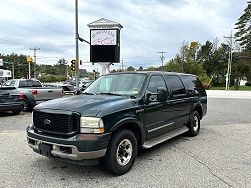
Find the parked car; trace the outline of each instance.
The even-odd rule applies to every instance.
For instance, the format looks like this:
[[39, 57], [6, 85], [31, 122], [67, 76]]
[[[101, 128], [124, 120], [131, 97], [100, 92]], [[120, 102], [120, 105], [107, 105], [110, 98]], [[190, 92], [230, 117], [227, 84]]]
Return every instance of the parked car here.
[[19, 93], [15, 87], [0, 87], [0, 110], [1, 112], [6, 111], [11, 111], [15, 114], [19, 114], [22, 110], [24, 105], [23, 102], [24, 97], [21, 93], [20, 95]]
[[[35, 104], [38, 104], [45, 101], [62, 97], [62, 95], [63, 93], [61, 88], [49, 87], [43, 87], [39, 80], [32, 79], [11, 79], [13, 80], [9, 80], [2, 85], [16, 87], [20, 93], [27, 94], [28, 96], [28, 93], [33, 95], [34, 96]], [[27, 106], [30, 108], [32, 108], [34, 107], [34, 103], [32, 103], [32, 101], [27, 98], [28, 99], [24, 101], [27, 102]]]
[[76, 89], [78, 88], [70, 84], [44, 84], [45, 87], [51, 87], [58, 88], [62, 88], [63, 94], [63, 96], [68, 95], [78, 95], [79, 93], [79, 89]]
[[117, 175], [121, 175], [127, 172], [132, 168], [137, 154], [138, 148], [148, 149], [169, 139], [186, 132], [191, 136], [197, 136], [200, 130], [200, 120], [207, 114], [207, 97], [206, 92], [197, 76], [188, 74], [159, 72], [124, 72], [105, 75], [100, 77], [87, 88], [82, 95], [59, 99], [43, 103], [35, 107], [33, 113], [33, 123], [27, 127], [28, 145], [36, 152], [42, 155], [64, 159], [65, 161], [89, 165], [101, 162], [104, 164], [107, 170]]

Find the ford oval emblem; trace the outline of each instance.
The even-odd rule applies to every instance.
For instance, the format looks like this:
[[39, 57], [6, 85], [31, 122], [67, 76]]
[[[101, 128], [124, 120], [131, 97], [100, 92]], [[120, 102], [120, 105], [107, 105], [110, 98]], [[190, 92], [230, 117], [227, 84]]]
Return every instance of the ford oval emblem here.
[[49, 125], [51, 124], [51, 121], [48, 119], [44, 119], [44, 124]]

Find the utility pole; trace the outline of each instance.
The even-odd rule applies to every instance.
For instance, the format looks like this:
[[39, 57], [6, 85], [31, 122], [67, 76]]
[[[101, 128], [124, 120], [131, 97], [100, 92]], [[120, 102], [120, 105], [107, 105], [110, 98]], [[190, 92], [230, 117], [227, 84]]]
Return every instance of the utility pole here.
[[34, 51], [34, 79], [36, 79], [36, 51], [41, 49], [39, 48], [31, 48], [29, 49]]
[[79, 49], [78, 42], [79, 38], [78, 29], [78, 0], [75, 0], [75, 32], [76, 48], [76, 72], [75, 77], [76, 83], [76, 87], [79, 87]]
[[226, 37], [226, 36], [223, 37], [230, 40], [228, 40], [229, 46], [229, 52], [228, 65], [226, 77], [226, 86], [225, 90], [229, 90], [230, 81], [231, 73], [232, 56], [232, 52], [233, 38], [234, 38], [232, 34], [232, 33], [231, 31], [231, 35]]
[[165, 57], [164, 54], [168, 52], [160, 51], [162, 52], [157, 52], [161, 54], [160, 58], [161, 60], [162, 65], [163, 67]]

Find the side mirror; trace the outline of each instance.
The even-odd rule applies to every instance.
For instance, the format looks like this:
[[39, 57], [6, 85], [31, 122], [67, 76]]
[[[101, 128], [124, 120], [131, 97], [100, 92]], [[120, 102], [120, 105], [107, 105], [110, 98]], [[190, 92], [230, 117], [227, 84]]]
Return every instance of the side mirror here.
[[165, 102], [167, 99], [167, 94], [168, 94], [166, 89], [163, 87], [159, 87], [157, 90], [157, 101], [160, 102]]
[[[145, 104], [149, 104], [151, 102], [166, 102], [167, 98], [167, 96], [168, 92], [167, 92], [166, 88], [162, 87], [160, 87], [157, 89], [157, 93], [153, 93], [147, 92], [145, 95], [144, 102]], [[157, 100], [151, 100], [150, 97], [152, 96], [156, 96], [157, 98]]]

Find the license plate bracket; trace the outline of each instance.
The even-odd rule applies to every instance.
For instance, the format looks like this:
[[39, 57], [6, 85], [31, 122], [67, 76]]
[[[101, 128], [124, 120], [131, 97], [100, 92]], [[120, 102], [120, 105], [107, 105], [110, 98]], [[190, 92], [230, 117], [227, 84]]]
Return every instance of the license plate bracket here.
[[52, 146], [48, 144], [41, 143], [40, 145], [39, 143], [39, 153], [42, 155], [47, 156], [51, 156], [51, 154]]

